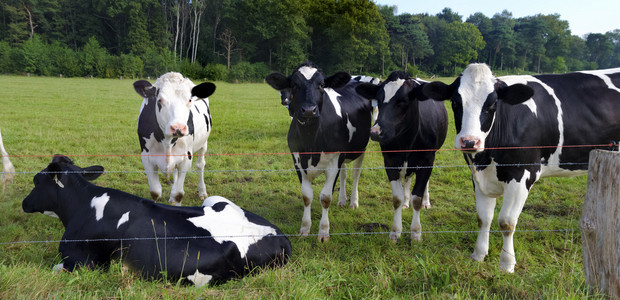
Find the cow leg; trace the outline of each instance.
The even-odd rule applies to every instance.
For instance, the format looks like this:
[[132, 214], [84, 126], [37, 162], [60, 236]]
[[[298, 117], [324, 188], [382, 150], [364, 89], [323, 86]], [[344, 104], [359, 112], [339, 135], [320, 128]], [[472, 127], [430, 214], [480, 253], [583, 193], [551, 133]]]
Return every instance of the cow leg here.
[[351, 196], [350, 201], [350, 207], [353, 208], [358, 208], [359, 206], [359, 200], [358, 189], [359, 179], [361, 175], [362, 167], [363, 162], [365, 154], [363, 152], [358, 158], [353, 161], [353, 166], [352, 175], [353, 179]]
[[158, 168], [155, 164], [150, 162], [150, 157], [146, 156], [142, 156], [142, 162], [144, 167], [148, 182], [151, 196], [153, 200], [157, 201], [161, 199], [162, 193], [162, 187], [159, 180]]
[[322, 210], [322, 214], [319, 226], [318, 238], [320, 242], [325, 242], [329, 240], [329, 207], [331, 203], [335, 184], [339, 173], [339, 169], [335, 167], [331, 168], [328, 168], [325, 173], [326, 175], [326, 181], [320, 195]]
[[427, 209], [431, 209], [430, 196], [429, 190], [430, 180], [429, 180], [426, 185], [424, 192], [424, 195], [422, 201], [422, 208]]
[[399, 178], [390, 182], [392, 192], [394, 212], [394, 216], [390, 234], [390, 239], [396, 243], [402, 232], [402, 213], [404, 197], [403, 185], [401, 179]]
[[498, 218], [499, 228], [502, 233], [503, 239], [503, 247], [500, 256], [500, 270], [510, 273], [514, 273], [514, 267], [516, 264], [516, 260], [513, 242], [513, 238], [518, 219], [526, 200], [529, 192], [525, 185], [525, 178], [520, 182], [512, 181], [508, 183], [505, 189], [502, 206]]
[[423, 198], [427, 190], [429, 180], [431, 175], [432, 169], [430, 168], [419, 169], [416, 173], [416, 177], [414, 186], [412, 192], [411, 197], [412, 209], [412, 218], [410, 230], [411, 230], [411, 239], [417, 241], [421, 241], [421, 230], [420, 211], [423, 206]]
[[479, 190], [478, 184], [474, 182], [475, 189], [476, 207], [478, 219], [478, 224], [479, 230], [474, 250], [470, 258], [475, 261], [483, 261], [488, 254], [490, 229], [496, 203], [496, 199], [485, 195]]
[[301, 223], [300, 234], [306, 236], [310, 233], [311, 223], [312, 225], [311, 216], [311, 205], [313, 197], [312, 181], [308, 179], [305, 175], [301, 175], [301, 188], [302, 196], [304, 204], [304, 210]]
[[404, 198], [403, 209], [405, 209], [409, 208], [411, 200], [411, 185], [413, 178], [414, 177], [410, 175], [404, 179], [403, 184]]
[[207, 198], [208, 196], [204, 179], [204, 169], [206, 164], [204, 154], [206, 153], [207, 149], [206, 143], [205, 146], [198, 151], [198, 155], [193, 155], [196, 159], [196, 167], [198, 171], [199, 180], [198, 183], [198, 194], [201, 201]]
[[187, 173], [191, 168], [191, 160], [189, 160], [189, 165], [186, 160], [182, 165], [176, 168], [173, 173], [173, 183], [170, 196], [169, 202], [176, 206], [181, 206], [181, 202], [184, 195], [184, 186], [183, 188], [185, 178]]
[[343, 163], [340, 168], [340, 186], [338, 200], [338, 206], [341, 207], [347, 206], [346, 205], [347, 198], [346, 187], [347, 169], [345, 164]]

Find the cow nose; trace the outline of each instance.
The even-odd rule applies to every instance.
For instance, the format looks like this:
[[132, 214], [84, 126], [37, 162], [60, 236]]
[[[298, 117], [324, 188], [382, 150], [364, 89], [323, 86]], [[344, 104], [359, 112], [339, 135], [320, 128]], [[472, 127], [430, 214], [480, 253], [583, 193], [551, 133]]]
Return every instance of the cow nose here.
[[181, 124], [170, 125], [170, 134], [176, 137], [181, 137], [186, 135], [187, 133], [187, 125]]
[[462, 150], [477, 150], [480, 148], [481, 140], [477, 138], [468, 136], [466, 137], [461, 137], [460, 140], [459, 145]]
[[371, 129], [370, 134], [371, 139], [374, 141], [380, 141], [382, 137], [382, 133], [381, 129], [377, 126], [373, 126]]
[[315, 117], [318, 115], [318, 107], [315, 105], [311, 106], [303, 107], [302, 110], [302, 116], [306, 118], [310, 118]]

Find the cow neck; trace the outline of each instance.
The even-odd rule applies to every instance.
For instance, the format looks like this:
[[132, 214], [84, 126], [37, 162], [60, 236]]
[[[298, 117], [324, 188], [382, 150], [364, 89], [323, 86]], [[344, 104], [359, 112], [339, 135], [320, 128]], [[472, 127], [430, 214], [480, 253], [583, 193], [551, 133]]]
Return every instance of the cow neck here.
[[289, 147], [292, 152], [311, 152], [316, 150], [315, 148], [322, 149], [321, 145], [326, 143], [317, 143], [320, 138], [322, 140], [323, 125], [322, 127], [321, 117], [318, 117], [318, 119], [313, 121], [313, 123], [309, 125], [300, 125], [296, 118], [293, 118], [291, 125], [289, 129], [289, 138], [288, 136]]

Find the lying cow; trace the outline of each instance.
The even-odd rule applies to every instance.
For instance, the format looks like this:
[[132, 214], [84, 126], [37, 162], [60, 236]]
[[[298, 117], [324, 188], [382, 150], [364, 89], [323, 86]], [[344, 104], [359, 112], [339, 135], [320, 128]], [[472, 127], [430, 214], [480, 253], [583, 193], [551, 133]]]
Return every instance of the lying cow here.
[[3, 185], [3, 190], [5, 189], [6, 185], [12, 182], [14, 178], [15, 170], [15, 169], [9, 158], [9, 155], [5, 149], [3, 145], [2, 137], [0, 133], [0, 152], [2, 156], [3, 171], [1, 180]]
[[594, 148], [587, 145], [600, 145], [620, 140], [620, 68], [614, 69], [550, 75], [495, 77], [486, 64], [470, 64], [450, 86], [440, 82], [427, 83], [422, 90], [427, 96], [436, 99], [451, 99], [457, 133], [454, 146], [462, 151], [471, 171], [474, 185], [479, 231], [474, 251], [470, 258], [480, 262], [487, 256], [489, 247], [489, 234], [497, 198], [503, 196], [502, 206], [498, 218], [499, 227], [503, 235], [503, 245], [500, 257], [500, 269], [512, 273], [516, 263], [513, 238], [518, 219], [533, 184], [542, 177], [559, 176], [573, 176], [587, 173], [589, 152]]
[[[280, 73], [272, 73], [266, 77], [266, 82], [277, 91], [289, 90], [291, 95], [289, 107], [292, 117], [287, 139], [301, 186], [304, 209], [300, 233], [304, 235], [309, 234], [311, 225], [311, 204], [313, 197], [312, 181], [322, 174], [326, 174], [326, 180], [320, 196], [322, 215], [319, 227], [318, 240], [324, 241], [329, 239], [329, 221], [328, 212], [335, 184], [344, 163], [353, 162], [353, 186], [350, 203], [353, 208], [359, 207], [357, 188], [365, 149], [368, 143], [371, 120], [371, 106], [369, 101], [356, 94], [354, 88], [361, 82], [351, 82], [351, 76], [343, 71], [327, 77], [311, 62], [302, 63], [289, 78]], [[341, 187], [338, 205], [344, 206], [346, 199], [345, 191]]]
[[165, 275], [172, 280], [183, 278], [197, 285], [222, 282], [246, 274], [255, 267], [276, 266], [284, 265], [291, 253], [291, 244], [278, 228], [263, 218], [239, 207], [228, 200], [217, 196], [207, 198], [202, 207], [177, 207], [158, 203], [116, 190], [93, 185], [88, 180], [96, 179], [103, 171], [103, 167], [95, 166], [80, 169], [68, 157], [58, 156], [42, 171], [34, 176], [35, 187], [22, 203], [23, 210], [28, 213], [39, 212], [59, 218], [66, 228], [58, 249], [64, 262], [58, 267], [71, 271], [80, 266], [93, 267], [98, 266], [107, 267], [112, 259], [121, 259], [126, 265], [148, 277], [161, 278]]
[[[422, 87], [426, 82], [411, 78], [401, 71], [395, 71], [379, 86], [368, 83], [357, 86], [356, 91], [365, 98], [374, 99], [378, 102], [378, 118], [370, 133], [371, 139], [380, 143], [386, 172], [392, 188], [394, 215], [391, 231], [390, 238], [395, 241], [400, 237], [402, 230], [402, 208], [409, 206], [410, 201], [413, 205], [413, 213], [411, 227], [412, 239], [420, 241], [421, 235], [420, 213], [421, 208], [430, 208], [428, 185], [434, 162], [436, 150], [441, 147], [446, 137], [448, 125], [447, 112], [443, 102], [430, 100], [422, 94]], [[416, 175], [413, 190], [410, 189], [414, 173]]]
[[196, 85], [189, 79], [184, 77], [180, 73], [169, 72], [157, 79], [154, 85], [144, 80], [134, 82], [134, 88], [138, 94], [144, 97], [138, 119], [138, 133], [142, 154], [141, 158], [148, 180], [151, 195], [154, 200], [159, 200], [162, 195], [162, 189], [159, 179], [158, 170], [174, 176], [169, 202], [179, 206], [185, 193], [183, 187], [186, 174], [192, 167], [192, 155], [196, 152], [196, 166], [199, 172], [198, 194], [201, 200], [205, 199], [207, 195], [204, 179], [205, 154], [207, 150], [207, 141], [212, 128], [212, 121], [210, 113], [208, 97], [215, 91], [215, 85], [208, 82]]

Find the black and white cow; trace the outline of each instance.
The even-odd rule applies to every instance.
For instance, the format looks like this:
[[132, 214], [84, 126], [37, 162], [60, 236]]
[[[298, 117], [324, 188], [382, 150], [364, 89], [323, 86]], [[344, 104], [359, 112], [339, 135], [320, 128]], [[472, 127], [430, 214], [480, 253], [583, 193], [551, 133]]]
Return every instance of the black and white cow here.
[[186, 174], [192, 167], [192, 155], [197, 152], [196, 165], [199, 172], [198, 194], [201, 200], [205, 199], [207, 195], [204, 179], [205, 154], [207, 150], [207, 141], [212, 128], [212, 121], [210, 113], [208, 97], [215, 91], [215, 85], [208, 82], [196, 85], [189, 79], [184, 77], [179, 73], [169, 72], [157, 79], [154, 85], [144, 80], [135, 81], [134, 86], [136, 92], [144, 98], [138, 119], [138, 135], [142, 153], [142, 161], [147, 177], [152, 198], [156, 200], [160, 199], [162, 195], [162, 188], [159, 180], [158, 169], [167, 174], [173, 174], [173, 183], [169, 200], [173, 204], [180, 205], [184, 192], [183, 186]]
[[5, 149], [3, 145], [3, 141], [0, 133], [0, 153], [2, 156], [3, 171], [1, 180], [3, 185], [3, 192], [6, 187], [6, 185], [12, 182], [14, 178], [15, 173], [15, 169], [13, 165], [10, 160], [9, 155]]
[[291, 244], [278, 228], [263, 218], [239, 207], [227, 199], [217, 196], [207, 198], [202, 207], [179, 207], [162, 204], [117, 190], [94, 185], [87, 180], [96, 179], [103, 171], [103, 167], [97, 166], [79, 168], [66, 156], [56, 156], [46, 168], [34, 177], [34, 188], [22, 203], [23, 210], [28, 213], [40, 212], [60, 219], [65, 229], [59, 249], [63, 262], [54, 268], [72, 271], [78, 266], [95, 267], [107, 267], [112, 259], [120, 259], [132, 269], [147, 277], [160, 278], [164, 275], [173, 280], [183, 278], [197, 285], [222, 282], [246, 274], [255, 267], [278, 266], [286, 263], [291, 253]]
[[[371, 121], [371, 103], [357, 94], [354, 89], [361, 82], [351, 82], [349, 73], [340, 72], [326, 78], [316, 65], [307, 62], [300, 65], [289, 78], [277, 72], [266, 76], [267, 83], [278, 91], [290, 89], [289, 109], [293, 116], [288, 134], [288, 143], [301, 185], [304, 208], [300, 233], [305, 235], [309, 234], [311, 225], [311, 203], [313, 198], [312, 181], [325, 172], [326, 181], [321, 193], [322, 216], [319, 227], [318, 239], [325, 242], [329, 237], [329, 227], [328, 210], [331, 202], [335, 183], [345, 162], [353, 161], [353, 185], [349, 205], [354, 208], [358, 207], [358, 193], [357, 189], [365, 148], [368, 144]], [[346, 203], [346, 192], [341, 187], [338, 204], [343, 207]]]
[[580, 145], [601, 145], [620, 140], [620, 69], [578, 72], [556, 75], [494, 77], [486, 64], [472, 64], [450, 85], [435, 81], [424, 86], [424, 94], [435, 99], [451, 99], [457, 132], [455, 147], [462, 150], [471, 170], [474, 184], [479, 225], [479, 232], [472, 259], [481, 262], [488, 253], [489, 233], [497, 197], [504, 196], [498, 220], [504, 243], [500, 257], [500, 269], [513, 273], [516, 262], [513, 244], [513, 234], [531, 186], [542, 177], [555, 176], [572, 176], [586, 173], [589, 152], [594, 148]]
[[[446, 137], [448, 125], [447, 113], [443, 101], [423, 101], [427, 99], [422, 92], [422, 86], [428, 82], [417, 79], [409, 78], [407, 74], [401, 71], [395, 71], [379, 86], [372, 84], [361, 84], [355, 90], [365, 98], [374, 99], [378, 102], [378, 118], [371, 130], [370, 135], [371, 139], [380, 143], [387, 175], [391, 185], [395, 213], [391, 229], [390, 238], [395, 241], [400, 237], [402, 230], [402, 209], [412, 203], [413, 213], [411, 225], [412, 239], [420, 241], [421, 237], [421, 227], [419, 211], [423, 208], [430, 208], [428, 185], [435, 157], [436, 150], [441, 147]], [[415, 183], [411, 191], [411, 184], [415, 172]]]

